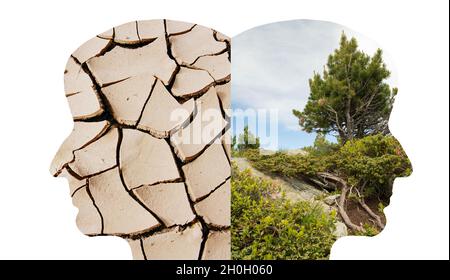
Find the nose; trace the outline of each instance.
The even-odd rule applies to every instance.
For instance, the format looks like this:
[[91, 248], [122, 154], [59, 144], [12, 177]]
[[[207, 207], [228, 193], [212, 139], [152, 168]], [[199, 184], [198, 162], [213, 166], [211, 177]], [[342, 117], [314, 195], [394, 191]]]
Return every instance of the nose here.
[[65, 140], [60, 147], [53, 159], [50, 166], [50, 173], [56, 177], [60, 175], [65, 166], [74, 160], [74, 152], [85, 147], [99, 138], [106, 132], [109, 126], [109, 122], [105, 121], [95, 122], [78, 122], [80, 121], [74, 123], [73, 129], [71, 133]]
[[403, 167], [405, 171], [400, 177], [407, 177], [411, 175], [413, 171], [412, 163], [410, 162], [410, 158], [409, 158], [399, 140], [395, 138], [398, 144], [398, 146], [395, 152], [397, 155], [398, 156], [403, 158], [406, 159], [405, 162], [405, 166]]

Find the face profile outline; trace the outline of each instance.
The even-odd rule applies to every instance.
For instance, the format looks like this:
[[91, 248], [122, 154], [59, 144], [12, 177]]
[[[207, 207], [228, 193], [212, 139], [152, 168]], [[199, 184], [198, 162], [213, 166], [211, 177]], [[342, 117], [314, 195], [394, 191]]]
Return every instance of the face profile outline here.
[[102, 33], [83, 44], [70, 57], [64, 73], [66, 95], [74, 120], [74, 129], [59, 149], [50, 167], [51, 175], [68, 179], [73, 203], [79, 210], [76, 221], [81, 232], [89, 236], [117, 236], [128, 240], [134, 259], [230, 259], [230, 163], [228, 123], [230, 72], [230, 39], [215, 30], [195, 24], [168, 20], [149, 20], [129, 22]]
[[[331, 208], [337, 215], [334, 233], [332, 227], [322, 228], [330, 233], [321, 237], [337, 239], [349, 235], [374, 236], [383, 230], [386, 222], [383, 210], [389, 203], [395, 178], [409, 176], [412, 171], [412, 165], [400, 144], [390, 132], [388, 122], [396, 92], [391, 80], [387, 83], [393, 99], [386, 101], [390, 107], [383, 115], [383, 130], [366, 138], [358, 135], [340, 147], [332, 148], [340, 142], [326, 134], [330, 132], [320, 119], [315, 123], [311, 121], [314, 110], [320, 111], [320, 106], [336, 109], [327, 97], [326, 90], [318, 90], [320, 78], [314, 83], [315, 75], [320, 75], [322, 81], [327, 80], [323, 73], [329, 76], [335, 75], [337, 70], [328, 68], [329, 56], [334, 54], [339, 48], [341, 32], [348, 33], [347, 46], [354, 43], [352, 37], [357, 38], [366, 54], [369, 62], [372, 56], [376, 57], [376, 49], [370, 49], [372, 41], [345, 27], [331, 22], [311, 20], [292, 20], [261, 25], [245, 31], [233, 37], [233, 110], [250, 111], [277, 109], [278, 113], [276, 142], [271, 135], [259, 134], [260, 129], [266, 126], [267, 113], [262, 117], [263, 121], [259, 124], [261, 117], [256, 117], [256, 121], [241, 122], [236, 125], [233, 131], [236, 154], [234, 159], [238, 164], [239, 183], [245, 184], [241, 177], [249, 177], [244, 169], [250, 169], [255, 180], [262, 179], [265, 183], [279, 185], [290, 201], [312, 201], [324, 209], [325, 215]], [[292, 241], [274, 245], [264, 240], [265, 235], [257, 236], [258, 232], [251, 232], [254, 226], [239, 222], [239, 217], [233, 217], [238, 223], [233, 222], [233, 245], [237, 248], [231, 255], [246, 258], [257, 259], [287, 257], [265, 249], [271, 246], [292, 247], [302, 247]], [[364, 199], [367, 192], [371, 191], [375, 176], [361, 189], [356, 181], [364, 179], [364, 172], [358, 164], [369, 170], [379, 168], [384, 171], [391, 165], [402, 170], [389, 172], [383, 180], [386, 192], [381, 199]], [[328, 258], [333, 241], [320, 244], [328, 249], [321, 252], [319, 258]], [[258, 140], [259, 151], [251, 151], [249, 143], [245, 144], [243, 139]], [[277, 217], [285, 212], [275, 210], [272, 214], [262, 211], [273, 218], [275, 224], [282, 222]], [[240, 231], [244, 231], [253, 238], [245, 244], [240, 242]], [[258, 210], [246, 209], [245, 214], [257, 220]], [[289, 216], [284, 219], [285, 226], [299, 230], [294, 222], [289, 223]], [[328, 148], [335, 153], [327, 158], [321, 154]], [[260, 252], [254, 253], [249, 248], [254, 244], [259, 244]], [[383, 88], [387, 74], [379, 71]], [[308, 112], [303, 111], [309, 100], [311, 104]], [[271, 142], [281, 143], [276, 148], [270, 147]], [[384, 155], [373, 153], [377, 149], [383, 150]], [[315, 137], [308, 132], [324, 133]], [[309, 128], [305, 122], [305, 114], [309, 119]], [[337, 156], [339, 167], [333, 166]], [[245, 256], [237, 251], [248, 251]], [[322, 82], [323, 87], [333, 87]], [[310, 89], [311, 79], [315, 88]], [[359, 62], [366, 60], [363, 54]], [[331, 166], [324, 167], [327, 160]], [[238, 209], [246, 205], [237, 204]], [[319, 92], [325, 92], [321, 99]], [[244, 198], [246, 189], [242, 187]], [[311, 91], [316, 95], [310, 98]], [[248, 115], [251, 119], [256, 113]], [[267, 149], [262, 143], [269, 144]], [[296, 258], [305, 258], [305, 254]], [[393, 65], [389, 60], [388, 67]], [[310, 130], [305, 132], [300, 129]]]

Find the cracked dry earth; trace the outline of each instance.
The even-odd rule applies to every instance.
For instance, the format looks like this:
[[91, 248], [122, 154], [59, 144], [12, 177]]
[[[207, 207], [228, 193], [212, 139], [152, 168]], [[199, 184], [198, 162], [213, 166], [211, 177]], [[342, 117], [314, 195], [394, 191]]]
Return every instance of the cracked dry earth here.
[[[73, 131], [60, 148], [51, 165], [52, 175], [68, 178], [73, 204], [79, 208], [76, 224], [84, 234], [91, 236], [113, 235], [124, 238], [129, 242], [134, 259], [230, 259], [230, 147], [229, 142], [230, 72], [230, 39], [210, 28], [193, 24], [166, 20], [132, 22], [116, 27], [89, 40], [74, 52], [68, 61], [65, 72], [65, 91], [74, 120]], [[209, 112], [207, 122], [201, 115]], [[195, 140], [200, 134], [204, 135], [199, 142]], [[173, 112], [178, 112], [176, 119]]]

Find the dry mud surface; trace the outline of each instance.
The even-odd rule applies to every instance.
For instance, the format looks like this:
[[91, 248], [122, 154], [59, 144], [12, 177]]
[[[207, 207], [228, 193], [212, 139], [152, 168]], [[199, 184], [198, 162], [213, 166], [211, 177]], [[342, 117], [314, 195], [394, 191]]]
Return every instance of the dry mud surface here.
[[[89, 40], [74, 52], [68, 61], [64, 75], [65, 91], [74, 120], [73, 132], [62, 145], [51, 165], [52, 175], [68, 178], [74, 205], [78, 207], [77, 225], [83, 233], [92, 236], [114, 235], [128, 239], [134, 259], [230, 259], [230, 175], [229, 116], [227, 110], [230, 106], [230, 39], [212, 29], [193, 24], [166, 20], [132, 22], [113, 28]], [[206, 122], [199, 116], [211, 109], [215, 114], [214, 123]], [[195, 127], [201, 127], [203, 132], [209, 129], [200, 142], [192, 143], [196, 133]], [[174, 120], [170, 114], [178, 110], [185, 113]]]

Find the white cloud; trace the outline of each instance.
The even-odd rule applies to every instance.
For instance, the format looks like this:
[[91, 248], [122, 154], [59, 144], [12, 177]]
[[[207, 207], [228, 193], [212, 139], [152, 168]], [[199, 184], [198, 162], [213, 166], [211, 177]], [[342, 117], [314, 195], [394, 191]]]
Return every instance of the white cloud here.
[[[341, 32], [345, 31], [348, 37], [354, 36], [358, 41], [361, 49], [369, 54], [373, 54], [378, 47], [377, 44], [359, 34], [340, 25], [328, 22], [305, 20], [296, 20], [269, 24], [250, 29], [232, 38], [232, 100], [234, 107], [238, 106], [258, 108], [278, 108], [280, 124], [289, 129], [298, 130], [297, 120], [292, 114], [292, 109], [302, 109], [306, 102], [309, 95], [309, 88], [308, 81], [314, 71], [322, 72], [328, 56], [338, 45]], [[389, 57], [385, 55], [385, 60], [389, 68], [393, 70]], [[392, 85], [396, 77], [394, 74], [390, 81]]]

